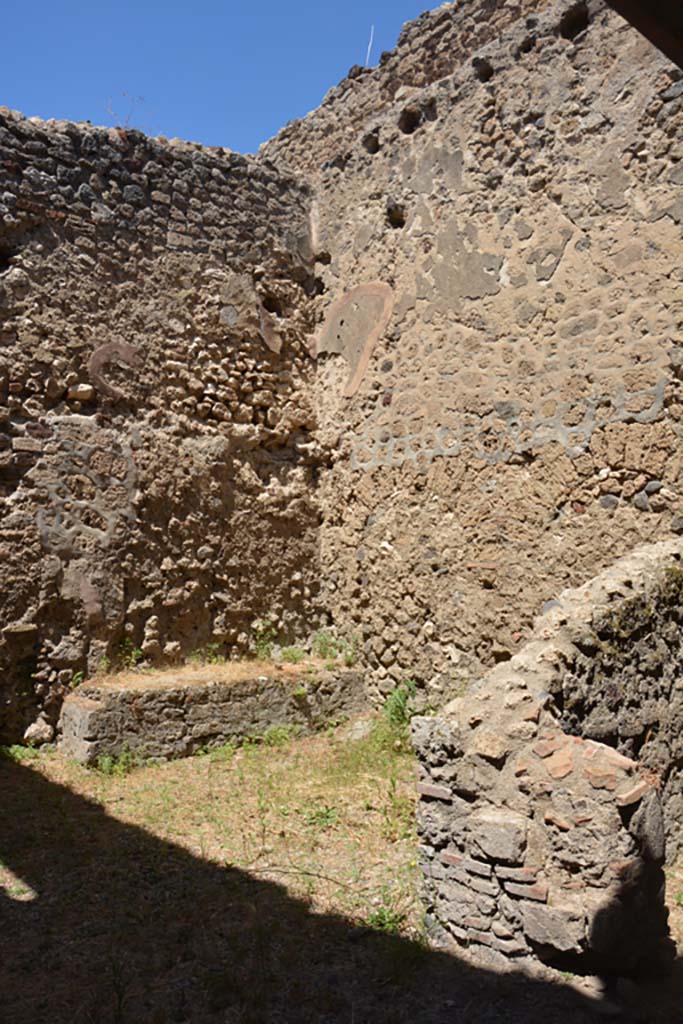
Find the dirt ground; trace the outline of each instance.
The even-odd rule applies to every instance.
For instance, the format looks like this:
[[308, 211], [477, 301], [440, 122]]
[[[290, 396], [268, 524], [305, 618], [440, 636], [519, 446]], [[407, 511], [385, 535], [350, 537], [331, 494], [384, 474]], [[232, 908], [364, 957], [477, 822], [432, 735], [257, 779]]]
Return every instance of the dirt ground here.
[[[674, 1024], [683, 1020], [682, 959], [671, 979], [612, 984], [601, 999], [601, 983], [541, 970], [535, 976], [470, 962], [462, 952], [435, 946], [426, 935], [421, 912], [414, 829], [413, 762], [406, 745], [381, 719], [343, 726], [310, 739], [295, 739], [284, 729], [237, 751], [227, 748], [178, 762], [142, 766], [108, 761], [100, 771], [81, 768], [53, 752], [6, 751], [0, 759], [0, 1020], [5, 1024], [165, 1024], [172, 1022], [263, 1024], [272, 1022], [466, 1024], [586, 1022], [601, 1014], [616, 1020]], [[673, 933], [683, 955], [683, 865], [669, 874], [668, 893]]]

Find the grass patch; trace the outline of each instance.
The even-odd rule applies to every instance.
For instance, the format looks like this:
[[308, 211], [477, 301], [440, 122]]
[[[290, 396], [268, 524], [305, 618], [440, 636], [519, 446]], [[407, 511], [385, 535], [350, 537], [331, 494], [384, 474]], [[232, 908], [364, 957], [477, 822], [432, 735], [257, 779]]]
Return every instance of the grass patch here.
[[95, 770], [103, 775], [121, 778], [128, 775], [137, 768], [141, 766], [142, 762], [138, 755], [125, 748], [118, 755], [104, 754], [99, 756], [95, 764]]
[[33, 761], [41, 757], [41, 752], [35, 747], [13, 744], [15, 745], [3, 746], [0, 747], [0, 755], [18, 763]]
[[269, 747], [281, 747], [291, 743], [300, 731], [300, 726], [293, 724], [281, 724], [268, 727], [261, 738], [263, 743]]
[[309, 827], [324, 830], [331, 828], [338, 824], [340, 820], [339, 813], [336, 807], [325, 803], [321, 803], [310, 808], [304, 811], [303, 817], [305, 824]]
[[292, 664], [298, 664], [305, 660], [306, 654], [302, 648], [295, 646], [282, 648], [281, 655], [282, 661]]

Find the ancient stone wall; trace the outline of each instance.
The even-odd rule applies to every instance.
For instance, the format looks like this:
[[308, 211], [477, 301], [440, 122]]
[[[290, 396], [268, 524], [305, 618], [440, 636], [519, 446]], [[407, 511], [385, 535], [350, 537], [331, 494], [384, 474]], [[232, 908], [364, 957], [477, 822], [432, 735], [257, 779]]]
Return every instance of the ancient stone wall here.
[[322, 614], [344, 636], [356, 635], [376, 693], [410, 675], [428, 687], [434, 704], [519, 649], [539, 608], [565, 585], [576, 585], [641, 542], [683, 529], [680, 377], [683, 365], [682, 219], [683, 89], [680, 72], [601, 2], [467, 0], [419, 17], [375, 70], [356, 70], [308, 117], [287, 127], [256, 159], [122, 130], [28, 120], [4, 111], [0, 127], [0, 489], [0, 554], [5, 572], [0, 658], [8, 734], [26, 726], [41, 705], [52, 722], [66, 687], [105, 658], [164, 660], [209, 643], [244, 652], [257, 619], [271, 613], [281, 638], [308, 635]]
[[[408, 674], [430, 685], [434, 702], [517, 650], [542, 604], [564, 586], [578, 584], [638, 544], [683, 528], [680, 376], [683, 363], [683, 207], [683, 84], [680, 72], [603, 3], [575, 4], [559, 1], [530, 10], [499, 4], [488, 22], [486, 5], [449, 5], [418, 21], [390, 62], [350, 80], [318, 110], [264, 149], [308, 169], [302, 150], [339, 155], [315, 165], [314, 251], [325, 290], [316, 300], [322, 323], [317, 333], [319, 441], [333, 453], [333, 467], [322, 476], [321, 578], [325, 599], [340, 632], [359, 634], [376, 686], [386, 692]], [[448, 63], [430, 63], [435, 25], [446, 25], [444, 40], [463, 34]], [[424, 46], [426, 81], [389, 74]]]
[[562, 964], [581, 956], [584, 969], [631, 971], [660, 965], [674, 952], [667, 936], [663, 866], [665, 855], [673, 862], [683, 843], [683, 629], [683, 542], [676, 540], [643, 547], [576, 591], [566, 591], [536, 623], [532, 639], [507, 664], [496, 667], [436, 716], [414, 720], [414, 737], [421, 763], [419, 822], [427, 898], [435, 918], [462, 943], [513, 957], [536, 956]]
[[223, 651], [246, 649], [255, 618], [269, 616], [284, 638], [311, 628], [317, 585], [317, 514], [313, 502], [317, 461], [305, 339], [310, 326], [309, 295], [316, 289], [309, 255], [309, 189], [265, 162], [177, 141], [149, 139], [136, 132], [28, 119], [4, 109], [0, 114], [0, 553], [3, 573], [0, 606], [0, 736], [15, 738], [39, 712], [52, 724], [70, 682], [107, 661], [168, 660], [211, 643]]
[[354, 66], [340, 83], [329, 90], [319, 107], [304, 118], [293, 121], [262, 147], [262, 153], [270, 158], [288, 163], [305, 172], [312, 180], [331, 167], [344, 167], [357, 146], [359, 133], [365, 129], [364, 144], [371, 147], [375, 129], [371, 119], [381, 116], [389, 105], [413, 87], [423, 87], [449, 76], [484, 45], [505, 35], [511, 26], [525, 15], [533, 20], [535, 14], [549, 0], [462, 0], [457, 4], [445, 3], [405, 24], [394, 49], [381, 54], [377, 67]]

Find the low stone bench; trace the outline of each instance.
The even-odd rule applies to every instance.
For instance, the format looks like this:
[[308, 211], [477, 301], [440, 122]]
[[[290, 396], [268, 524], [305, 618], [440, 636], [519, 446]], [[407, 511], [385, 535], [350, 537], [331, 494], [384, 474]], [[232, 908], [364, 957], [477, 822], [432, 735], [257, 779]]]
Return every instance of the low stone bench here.
[[65, 699], [58, 728], [60, 750], [83, 764], [93, 764], [104, 755], [117, 756], [126, 750], [141, 757], [167, 759], [191, 755], [199, 750], [262, 735], [271, 727], [294, 726], [307, 733], [366, 709], [368, 705], [363, 673], [353, 669], [329, 671], [318, 663], [276, 666], [250, 662], [150, 673], [131, 673], [123, 677], [85, 682]]
[[683, 850], [683, 542], [679, 540], [643, 547], [579, 589], [564, 592], [536, 622], [533, 638], [508, 662], [499, 665], [436, 716], [413, 719], [413, 735], [420, 763], [418, 823], [422, 842], [422, 862], [429, 913], [459, 941], [485, 957], [534, 958], [580, 970], [626, 973], [663, 967], [673, 955], [664, 902], [664, 864]]

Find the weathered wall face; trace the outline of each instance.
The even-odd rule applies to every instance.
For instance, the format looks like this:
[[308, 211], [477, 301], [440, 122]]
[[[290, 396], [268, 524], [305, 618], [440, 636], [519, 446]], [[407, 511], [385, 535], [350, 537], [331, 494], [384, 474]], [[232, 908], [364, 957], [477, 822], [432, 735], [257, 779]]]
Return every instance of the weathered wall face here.
[[[335, 466], [322, 480], [321, 566], [327, 602], [341, 631], [361, 633], [376, 685], [387, 691], [405, 674], [415, 674], [439, 693], [463, 686], [484, 667], [509, 658], [526, 636], [534, 613], [564, 585], [579, 583], [635, 545], [683, 526], [680, 381], [683, 352], [682, 220], [683, 92], [679, 71], [604, 5], [559, 2], [496, 28], [484, 46], [457, 50], [455, 71], [422, 89], [403, 85], [380, 105], [382, 69], [353, 78], [323, 108], [267, 145], [265, 152], [307, 166], [295, 140], [315, 155], [314, 139], [323, 139], [328, 159], [316, 165], [315, 249], [326, 292], [317, 300], [324, 323], [318, 333], [320, 440], [335, 452]], [[457, 25], [459, 9], [446, 8], [431, 17]], [[379, 285], [391, 290], [383, 304], [376, 298]]]
[[41, 709], [51, 721], [73, 677], [139, 647], [152, 662], [212, 643], [244, 650], [254, 618], [273, 614], [285, 637], [310, 629], [317, 585], [317, 514], [313, 505], [315, 446], [311, 441], [314, 416], [307, 388], [308, 295], [314, 287], [309, 256], [309, 194], [306, 187], [261, 162], [184, 143], [150, 140], [135, 132], [24, 119], [4, 109], [0, 114], [0, 552], [3, 574], [0, 604], [0, 736], [16, 736]]
[[436, 716], [414, 720], [414, 737], [421, 764], [419, 823], [427, 899], [433, 914], [460, 942], [516, 958], [534, 955], [551, 960], [581, 956], [587, 969], [628, 971], [662, 965], [675, 951], [667, 936], [667, 913], [663, 903], [665, 856], [673, 863], [682, 845], [683, 698], [681, 629], [683, 581], [683, 542], [676, 540], [643, 547], [579, 589], [565, 592], [537, 623], [532, 639], [508, 664], [496, 667]]
[[25, 726], [41, 704], [52, 718], [73, 676], [134, 647], [154, 662], [209, 643], [244, 651], [255, 619], [272, 613], [281, 637], [306, 636], [325, 613], [342, 635], [359, 634], [375, 688], [386, 692], [408, 674], [429, 685], [434, 703], [519, 648], [538, 609], [564, 585], [579, 583], [640, 542], [683, 529], [680, 377], [683, 365], [683, 304], [681, 220], [683, 88], [679, 72], [602, 3], [468, 1], [417, 18], [376, 70], [355, 69], [312, 115], [289, 126], [254, 159], [129, 132], [26, 120], [4, 111], [0, 124], [0, 502], [0, 554], [5, 572], [0, 655], [9, 732]]
[[401, 88], [421, 88], [453, 74], [487, 43], [504, 37], [512, 25], [524, 16], [533, 17], [549, 0], [462, 0], [457, 4], [445, 3], [405, 24], [394, 49], [381, 54], [377, 68], [364, 68], [358, 65], [351, 68], [346, 78], [329, 90], [321, 105], [304, 118], [290, 123], [261, 149], [264, 154], [305, 171], [308, 176], [315, 179], [322, 169], [342, 165], [353, 158], [361, 133], [369, 145], [373, 129], [372, 118], [383, 115]]

